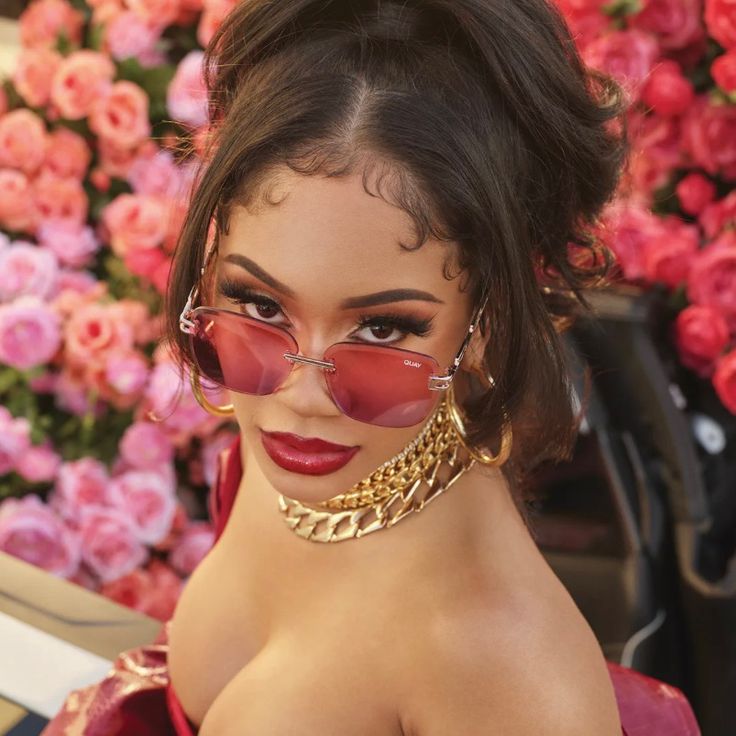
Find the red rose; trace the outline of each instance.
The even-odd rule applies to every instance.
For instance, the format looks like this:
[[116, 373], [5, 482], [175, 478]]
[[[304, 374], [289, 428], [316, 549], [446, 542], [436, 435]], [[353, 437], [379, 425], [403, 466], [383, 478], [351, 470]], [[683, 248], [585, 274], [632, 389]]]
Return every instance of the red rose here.
[[692, 158], [695, 164], [701, 167], [709, 174], [722, 173], [727, 179], [736, 179], [736, 106], [712, 104], [705, 94], [696, 97], [694, 103], [682, 119], [682, 147]]
[[685, 224], [675, 218], [664, 221], [668, 231], [646, 242], [643, 257], [645, 276], [651, 281], [660, 281], [674, 289], [686, 280], [694, 257], [698, 250], [699, 242], [699, 231], [697, 226]]
[[675, 116], [684, 112], [692, 103], [694, 92], [691, 82], [683, 76], [680, 66], [677, 62], [670, 60], [664, 60], [657, 65], [649, 76], [642, 90], [642, 100], [658, 114], [667, 117]]
[[712, 238], [718, 235], [728, 227], [736, 223], [736, 191], [732, 191], [722, 199], [708, 204], [700, 213], [699, 220], [700, 224], [708, 238]]
[[736, 46], [736, 4], [731, 0], [706, 0], [705, 5], [705, 12], [704, 16], [707, 29], [710, 35], [723, 46], [728, 49]]
[[731, 350], [717, 361], [716, 367], [713, 376], [712, 381], [717, 394], [724, 405], [731, 413], [736, 414], [736, 350]]
[[676, 186], [676, 193], [679, 199], [681, 207], [686, 214], [697, 215], [715, 198], [716, 188], [712, 181], [703, 175], [696, 172], [692, 172], [683, 178]]
[[712, 307], [721, 313], [729, 325], [730, 330], [736, 329], [736, 248], [724, 246], [715, 247], [711, 244], [696, 255], [690, 270], [687, 283], [687, 294], [689, 301], [693, 303]]
[[702, 377], [709, 377], [713, 373], [715, 361], [728, 344], [729, 336], [728, 326], [722, 315], [713, 307], [701, 305], [688, 305], [678, 316], [675, 322], [674, 338], [681, 362]]
[[662, 49], [681, 49], [699, 39], [704, 33], [701, 22], [701, 9], [700, 0], [648, 0], [642, 11], [632, 16], [629, 25], [656, 34]]
[[736, 49], [732, 49], [716, 58], [711, 66], [711, 74], [717, 85], [726, 92], [731, 92], [736, 91]]

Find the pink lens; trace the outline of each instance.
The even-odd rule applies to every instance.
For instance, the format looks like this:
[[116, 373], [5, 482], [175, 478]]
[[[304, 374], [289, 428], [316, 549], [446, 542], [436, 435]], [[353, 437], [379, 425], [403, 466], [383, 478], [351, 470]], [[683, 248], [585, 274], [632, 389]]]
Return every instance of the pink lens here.
[[344, 414], [359, 421], [386, 427], [404, 427], [416, 424], [428, 416], [436, 399], [435, 393], [428, 388], [429, 377], [439, 371], [435, 360], [428, 355], [396, 348], [354, 343], [338, 343], [327, 349], [324, 358], [334, 362], [335, 370], [324, 373], [334, 401]]
[[297, 346], [291, 335], [276, 327], [239, 314], [199, 306], [193, 313], [192, 319], [197, 325], [196, 334], [190, 334], [190, 343], [200, 371], [205, 376], [216, 383], [234, 391], [250, 394], [263, 395], [271, 393], [285, 380], [291, 369], [291, 364], [283, 356], [285, 352], [297, 352]]

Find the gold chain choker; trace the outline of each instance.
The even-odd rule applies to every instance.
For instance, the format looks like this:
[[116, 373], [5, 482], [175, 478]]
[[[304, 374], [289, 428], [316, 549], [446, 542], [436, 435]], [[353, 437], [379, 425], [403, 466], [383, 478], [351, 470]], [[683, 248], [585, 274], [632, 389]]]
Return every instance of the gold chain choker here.
[[[410, 513], [420, 511], [431, 501], [447, 490], [467, 471], [475, 464], [475, 459], [467, 451], [450, 416], [447, 405], [447, 398], [443, 397], [435, 411], [417, 436], [398, 454], [383, 464], [346, 492], [310, 507], [299, 501], [279, 494], [279, 507], [287, 524], [298, 536], [317, 542], [336, 542], [351, 538], [358, 538], [374, 531], [392, 526]], [[440, 478], [440, 470], [447, 470], [445, 477]]]

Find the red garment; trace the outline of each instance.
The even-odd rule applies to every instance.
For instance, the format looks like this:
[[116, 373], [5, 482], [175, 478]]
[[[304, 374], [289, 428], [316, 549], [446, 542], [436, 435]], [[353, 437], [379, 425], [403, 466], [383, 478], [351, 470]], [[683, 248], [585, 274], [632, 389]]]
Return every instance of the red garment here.
[[[79, 736], [196, 736], [197, 731], [187, 718], [170, 684], [167, 667], [169, 620], [162, 627], [153, 643], [126, 651], [119, 655], [107, 676], [99, 683], [72, 691], [59, 712], [42, 731], [41, 736], [63, 736], [71, 731]], [[607, 662], [621, 717], [623, 736], [700, 736], [701, 732], [688, 702], [680, 689], [612, 662]], [[221, 534], [231, 510], [242, 473], [240, 458], [240, 435], [218, 457], [217, 479], [209, 500], [209, 511], [215, 526], [216, 538]]]

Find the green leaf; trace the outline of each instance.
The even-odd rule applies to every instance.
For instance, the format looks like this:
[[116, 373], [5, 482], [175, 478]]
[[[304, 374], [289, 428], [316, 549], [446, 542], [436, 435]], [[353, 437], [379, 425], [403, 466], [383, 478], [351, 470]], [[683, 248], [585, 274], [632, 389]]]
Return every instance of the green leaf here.
[[104, 24], [90, 24], [87, 33], [86, 42], [86, 46], [91, 49], [96, 51], [100, 51], [102, 47], [102, 43], [104, 36], [104, 31], [105, 27]]

